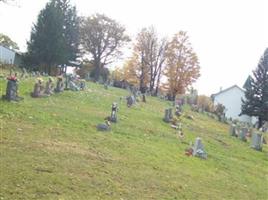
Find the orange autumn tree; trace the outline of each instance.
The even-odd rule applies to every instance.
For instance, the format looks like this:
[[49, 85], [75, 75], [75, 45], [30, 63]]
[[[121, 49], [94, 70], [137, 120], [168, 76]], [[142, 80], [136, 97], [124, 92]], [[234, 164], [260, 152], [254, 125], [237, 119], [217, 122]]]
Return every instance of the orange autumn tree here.
[[192, 47], [186, 32], [180, 31], [179, 33], [175, 34], [170, 42], [169, 41], [168, 48], [166, 54], [166, 62], [165, 75], [167, 79], [165, 86], [168, 92], [170, 100], [174, 100], [177, 94], [184, 94], [187, 88], [200, 77], [200, 68], [198, 58]]

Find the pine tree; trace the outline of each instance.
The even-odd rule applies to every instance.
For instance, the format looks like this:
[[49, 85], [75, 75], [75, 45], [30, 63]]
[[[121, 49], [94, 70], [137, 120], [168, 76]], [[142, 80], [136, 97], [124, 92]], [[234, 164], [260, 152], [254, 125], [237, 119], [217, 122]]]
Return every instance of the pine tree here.
[[67, 64], [71, 60], [75, 60], [77, 56], [79, 42], [78, 37], [79, 32], [78, 29], [78, 18], [76, 14], [76, 9], [70, 5], [68, 0], [51, 0], [46, 6], [40, 13], [38, 17], [37, 23], [32, 29], [30, 41], [28, 43], [28, 51], [26, 55], [26, 60], [29, 64], [41, 66], [47, 73], [51, 74], [52, 68], [60, 64]]
[[264, 122], [264, 121], [268, 121], [268, 49], [267, 47], [264, 54], [261, 58], [259, 62], [258, 67], [253, 72], [253, 77], [250, 77], [247, 81], [247, 85], [245, 95], [245, 99], [242, 99], [242, 110], [241, 114], [246, 114], [246, 115], [258, 117], [259, 122], [258, 123], [258, 128], [260, 128]]

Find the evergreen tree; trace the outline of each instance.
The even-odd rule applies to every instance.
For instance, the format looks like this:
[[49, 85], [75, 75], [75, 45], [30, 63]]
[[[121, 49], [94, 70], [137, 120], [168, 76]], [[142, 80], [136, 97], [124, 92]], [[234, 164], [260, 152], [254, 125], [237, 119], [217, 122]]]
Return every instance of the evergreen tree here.
[[46, 6], [40, 13], [38, 17], [37, 23], [32, 29], [30, 41], [28, 43], [28, 51], [26, 55], [25, 61], [32, 65], [38, 65], [42, 67], [47, 73], [51, 74], [52, 67], [54, 67], [60, 64], [64, 64], [68, 63], [68, 61], [76, 59], [78, 50], [78, 27], [79, 25], [75, 7], [71, 7], [68, 0], [51, 0]]
[[257, 69], [253, 71], [253, 77], [249, 77], [247, 81], [247, 85], [245, 95], [245, 99], [242, 99], [242, 110], [241, 114], [246, 114], [246, 115], [258, 117], [259, 122], [258, 123], [258, 128], [259, 128], [263, 125], [264, 121], [268, 121], [268, 49], [267, 47], [264, 54], [261, 58], [259, 63]]

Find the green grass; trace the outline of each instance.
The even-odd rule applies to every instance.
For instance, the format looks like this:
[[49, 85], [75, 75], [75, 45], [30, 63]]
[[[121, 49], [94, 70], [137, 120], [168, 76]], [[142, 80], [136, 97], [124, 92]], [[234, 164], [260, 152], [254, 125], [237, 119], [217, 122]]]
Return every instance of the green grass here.
[[[230, 199], [253, 200], [268, 199], [268, 156], [267, 145], [262, 152], [255, 151], [249, 147], [250, 143], [245, 143], [228, 135], [228, 126], [199, 113], [193, 113], [185, 106], [185, 112], [194, 116], [194, 121], [182, 117], [183, 128], [185, 135], [185, 142], [193, 141], [198, 135], [202, 138], [209, 158], [205, 161], [195, 157], [188, 157], [183, 154], [188, 145], [180, 142], [175, 131], [167, 124], [162, 121], [164, 109], [172, 104], [149, 96], [146, 104], [141, 103], [131, 108], [127, 108], [125, 100], [120, 101], [120, 97], [129, 94], [125, 90], [110, 88], [106, 90], [100, 85], [88, 83], [88, 90], [83, 92], [73, 92], [69, 91], [46, 98], [34, 99], [30, 97], [34, 82], [33, 78], [20, 81], [20, 94], [25, 99], [18, 103], [0, 101], [0, 199], [107, 199]], [[112, 132], [106, 133], [96, 131], [96, 125], [104, 121], [103, 119], [110, 114], [111, 105], [115, 100], [119, 103], [118, 123], [112, 125]], [[5, 93], [6, 81], [2, 79], [0, 83], [0, 95]]]

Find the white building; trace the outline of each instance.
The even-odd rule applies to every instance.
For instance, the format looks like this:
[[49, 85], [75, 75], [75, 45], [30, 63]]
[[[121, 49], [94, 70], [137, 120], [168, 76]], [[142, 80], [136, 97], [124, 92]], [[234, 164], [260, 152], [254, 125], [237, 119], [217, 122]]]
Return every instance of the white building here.
[[15, 51], [0, 45], [0, 63], [6, 64], [19, 65], [21, 62], [21, 57], [19, 53]]
[[242, 98], [245, 98], [245, 92], [243, 89], [236, 85], [230, 87], [215, 94], [214, 94], [211, 96], [214, 103], [214, 105], [220, 104], [224, 105], [226, 109], [225, 116], [228, 118], [237, 119], [240, 121], [251, 123], [252, 121], [251, 117], [246, 115], [239, 116], [239, 115], [241, 112]]

